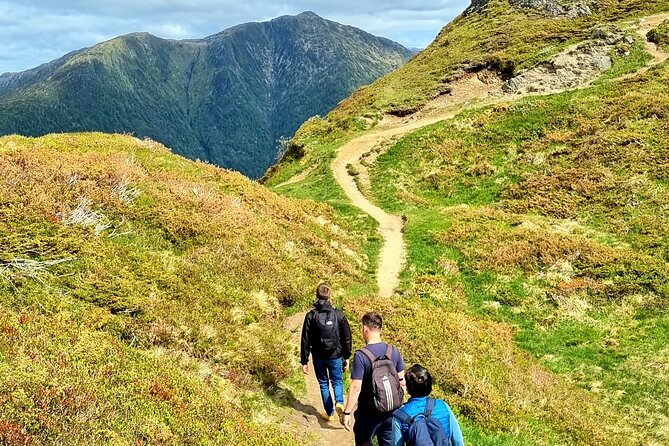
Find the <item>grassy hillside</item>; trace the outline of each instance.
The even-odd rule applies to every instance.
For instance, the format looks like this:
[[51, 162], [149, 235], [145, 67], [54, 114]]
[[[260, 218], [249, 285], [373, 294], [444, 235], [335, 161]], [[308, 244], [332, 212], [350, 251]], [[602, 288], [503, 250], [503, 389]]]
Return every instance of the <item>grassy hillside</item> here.
[[[615, 56], [613, 69], [587, 90], [507, 103], [461, 113], [456, 119], [437, 124], [394, 142], [372, 170], [370, 197], [385, 210], [408, 217], [405, 236], [410, 252], [399, 296], [393, 300], [347, 299], [347, 307], [356, 316], [373, 307], [388, 316], [387, 336], [401, 347], [409, 362], [422, 362], [435, 372], [439, 394], [454, 404], [465, 426], [465, 439], [476, 445], [561, 444], [666, 444], [669, 440], [667, 429], [668, 396], [667, 353], [669, 273], [666, 185], [668, 70], [666, 63], [642, 75], [618, 81], [612, 79], [640, 68], [650, 58], [638, 44], [627, 57]], [[324, 119], [312, 119], [299, 130], [293, 142], [297, 156], [289, 157], [265, 179], [273, 187], [310, 166], [315, 167], [304, 182], [276, 189], [287, 195], [312, 198], [338, 204], [344, 201], [328, 167], [338, 147], [376, 124], [379, 112], [409, 113], [445, 89], [462, 70], [491, 66], [509, 74], [530, 66], [591, 35], [594, 27], [622, 28], [644, 14], [669, 11], [669, 2], [596, 1], [593, 17], [572, 19], [548, 18], [535, 12], [510, 8], [508, 2], [492, 0], [486, 13], [464, 16], [447, 26], [432, 46], [401, 69], [353, 95]], [[649, 36], [660, 41], [664, 25]]]
[[326, 113], [357, 88], [370, 83], [401, 65], [412, 55], [410, 51], [391, 41], [373, 36], [358, 29], [325, 20], [312, 13], [305, 13], [297, 16], [286, 16], [267, 22], [241, 25], [204, 39], [179, 41], [161, 39], [146, 33], [131, 34], [67, 55], [56, 61], [22, 73], [11, 73], [0, 76], [0, 135], [16, 134], [38, 136], [54, 132], [78, 132], [83, 131], [126, 132], [156, 140], [192, 159], [202, 159], [259, 178], [276, 160], [278, 138], [293, 134], [303, 121], [314, 115]]
[[7, 137], [0, 139], [0, 383], [0, 444], [299, 444], [296, 438], [277, 429], [269, 402], [263, 406], [264, 416], [257, 417], [246, 402], [254, 392], [270, 389], [297, 371], [297, 356], [288, 333], [283, 330], [284, 308], [308, 306], [316, 281], [328, 278], [338, 289], [364, 283], [365, 255], [359, 250], [365, 241], [346, 235], [326, 206], [280, 198], [234, 173], [174, 156], [159, 144], [130, 137], [98, 134], [62, 134], [39, 138]]
[[[669, 67], [665, 64], [648, 73], [623, 82], [605, 83], [587, 90], [506, 104], [472, 112], [413, 134], [395, 143], [374, 169], [372, 191], [383, 207], [406, 215], [411, 269], [404, 274], [404, 292], [433, 302], [445, 293], [455, 301], [446, 307], [461, 306], [469, 316], [513, 325], [516, 344], [530, 353], [544, 366], [615, 408], [641, 444], [666, 444], [669, 440], [666, 415], [669, 411], [669, 358], [666, 347], [669, 336], [669, 221], [666, 217], [669, 117], [665, 111], [669, 102]], [[430, 363], [435, 359], [427, 353], [420, 360]], [[450, 387], [454, 380], [442, 373]], [[455, 388], [456, 400], [463, 390]]]

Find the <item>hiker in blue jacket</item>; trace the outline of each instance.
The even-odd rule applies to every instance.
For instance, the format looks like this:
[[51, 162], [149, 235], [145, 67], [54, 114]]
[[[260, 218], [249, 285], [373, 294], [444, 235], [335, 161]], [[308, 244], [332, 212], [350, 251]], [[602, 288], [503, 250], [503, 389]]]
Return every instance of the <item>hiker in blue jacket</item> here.
[[[409, 435], [410, 425], [407, 421], [425, 415], [428, 404], [434, 405], [431, 416], [438, 421], [446, 437], [452, 446], [464, 446], [464, 441], [460, 427], [450, 407], [442, 399], [434, 400], [429, 397], [432, 391], [432, 377], [426, 368], [419, 365], [414, 365], [405, 373], [406, 388], [411, 398], [393, 415], [392, 432], [392, 446], [404, 446]], [[403, 417], [400, 412], [404, 413], [408, 417]]]

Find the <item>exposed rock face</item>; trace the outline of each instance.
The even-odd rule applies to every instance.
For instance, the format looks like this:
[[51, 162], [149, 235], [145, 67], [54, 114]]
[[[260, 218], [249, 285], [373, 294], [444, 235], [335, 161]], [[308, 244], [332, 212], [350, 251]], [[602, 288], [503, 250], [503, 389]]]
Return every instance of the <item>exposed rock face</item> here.
[[[583, 17], [591, 15], [592, 11], [587, 1], [567, 4], [559, 0], [508, 0], [512, 5], [518, 8], [529, 10], [536, 10], [541, 11], [552, 17], [569, 18]], [[481, 12], [485, 10], [490, 0], [473, 0], [470, 6], [464, 13], [469, 14], [477, 12]]]
[[592, 13], [590, 6], [584, 2], [579, 2], [565, 5], [558, 0], [510, 0], [511, 4], [517, 7], [525, 9], [533, 9], [543, 11], [548, 15], [554, 17], [562, 17], [573, 18], [587, 16], [591, 15]]
[[607, 49], [603, 47], [589, 48], [582, 51], [578, 50], [560, 55], [551, 62], [542, 64], [507, 81], [502, 88], [505, 93], [547, 92], [576, 87], [588, 81], [598, 73], [611, 68], [612, 62]]
[[505, 82], [501, 90], [506, 93], [525, 93], [538, 92], [542, 93], [578, 87], [591, 80], [598, 74], [611, 68], [613, 63], [610, 54], [618, 43], [632, 44], [634, 40], [629, 36], [613, 33], [603, 30], [594, 30], [593, 35], [593, 41], [591, 46], [571, 50], [556, 56], [552, 62], [540, 64], [533, 68], [525, 71], [518, 76]]

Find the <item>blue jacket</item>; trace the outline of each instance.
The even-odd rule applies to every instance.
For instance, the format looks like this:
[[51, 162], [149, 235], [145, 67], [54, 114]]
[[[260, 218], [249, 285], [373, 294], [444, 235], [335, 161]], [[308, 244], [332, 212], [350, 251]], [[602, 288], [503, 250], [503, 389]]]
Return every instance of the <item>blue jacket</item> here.
[[[437, 418], [446, 432], [450, 431], [451, 439], [452, 446], [464, 446], [463, 436], [459, 425], [450, 407], [442, 400], [436, 400], [436, 405], [432, 415], [436, 420]], [[423, 397], [419, 398], [412, 398], [400, 408], [407, 414], [412, 417], [424, 413], [426, 408], [428, 397]], [[403, 434], [408, 432], [409, 426], [393, 416], [392, 433], [392, 446], [404, 446], [404, 441]]]

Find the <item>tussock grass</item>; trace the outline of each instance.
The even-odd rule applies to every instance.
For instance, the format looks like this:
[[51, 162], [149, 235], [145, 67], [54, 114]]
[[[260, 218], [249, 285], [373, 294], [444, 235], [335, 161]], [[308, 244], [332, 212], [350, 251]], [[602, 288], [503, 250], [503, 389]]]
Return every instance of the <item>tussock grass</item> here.
[[[453, 120], [419, 131], [396, 142], [372, 170], [371, 195], [385, 210], [407, 216], [408, 267], [402, 274], [401, 297], [389, 303], [371, 299], [346, 302], [356, 315], [368, 309], [382, 309], [389, 317], [387, 333], [404, 351], [410, 361], [421, 361], [434, 370], [442, 394], [461, 412], [468, 438], [476, 444], [666, 444], [667, 380], [665, 369], [667, 330], [667, 183], [667, 72], [666, 64], [621, 82], [614, 78], [635, 72], [650, 60], [643, 41], [615, 51], [614, 66], [587, 90], [525, 100], [465, 112]], [[584, 41], [600, 25], [624, 30], [638, 17], [669, 10], [667, 1], [596, 1], [594, 16], [573, 20], [551, 19], [510, 9], [507, 1], [492, 1], [489, 15], [458, 18], [444, 29], [433, 44], [398, 71], [357, 92], [326, 117], [312, 119], [301, 127], [294, 141], [304, 146], [304, 156], [284, 161], [267, 178], [268, 184], [278, 184], [311, 165], [319, 166], [306, 183], [284, 192], [341, 204], [341, 193], [334, 186], [327, 168], [337, 148], [353, 136], [374, 126], [383, 112], [400, 114], [415, 110], [447, 89], [449, 82], [468, 70], [495, 68], [508, 75], [552, 57], [568, 45]]]
[[[412, 288], [404, 297], [391, 300], [361, 299], [347, 302], [348, 307], [359, 317], [371, 308], [380, 311], [384, 316], [385, 336], [403, 351], [407, 362], [424, 364], [437, 379], [438, 393], [460, 412], [462, 419], [474, 438], [481, 435], [480, 444], [633, 444], [616, 433], [617, 416], [599, 405], [600, 401], [585, 391], [575, 388], [568, 380], [558, 376], [536, 362], [532, 356], [520, 350], [514, 342], [514, 329], [507, 324], [487, 320], [461, 313], [449, 303], [421, 299]], [[475, 426], [484, 427], [485, 435], [471, 427]], [[495, 440], [495, 432], [502, 433], [502, 439]]]

